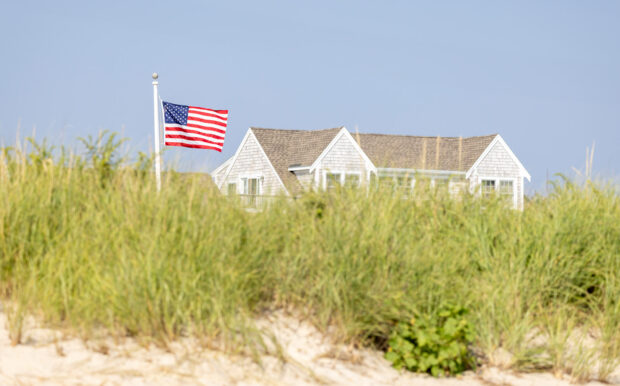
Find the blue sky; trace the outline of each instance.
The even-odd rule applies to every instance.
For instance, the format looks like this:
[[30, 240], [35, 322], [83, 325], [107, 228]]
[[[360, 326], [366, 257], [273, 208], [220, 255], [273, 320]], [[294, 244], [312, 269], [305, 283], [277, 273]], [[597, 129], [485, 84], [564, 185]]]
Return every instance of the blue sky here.
[[0, 17], [0, 75], [0, 141], [13, 145], [18, 125], [23, 138], [36, 126], [37, 139], [46, 137], [56, 144], [76, 145], [75, 139], [108, 128], [130, 138], [131, 151], [147, 150], [153, 141], [151, 72], [159, 72], [161, 98], [176, 103], [230, 109], [229, 128], [223, 152], [175, 148], [166, 150], [166, 161], [186, 170], [209, 171], [232, 155], [249, 126], [295, 129], [315, 129], [342, 126], [364, 132], [422, 135], [469, 136], [499, 132], [533, 176], [525, 191], [542, 190], [547, 175], [584, 168], [586, 147], [595, 143], [594, 174], [617, 178], [620, 169], [620, 1], [335, 1], [188, 1], [168, 2], [109, 1], [5, 2]]

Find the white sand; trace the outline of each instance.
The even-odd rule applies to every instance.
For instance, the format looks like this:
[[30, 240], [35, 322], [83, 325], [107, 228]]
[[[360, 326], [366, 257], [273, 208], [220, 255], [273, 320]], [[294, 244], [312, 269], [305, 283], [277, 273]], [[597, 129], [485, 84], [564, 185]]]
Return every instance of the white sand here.
[[[332, 344], [312, 326], [277, 311], [258, 321], [258, 326], [268, 334], [274, 336], [282, 349], [283, 361], [271, 355], [262, 355], [260, 365], [245, 357], [224, 354], [218, 351], [201, 349], [189, 339], [178, 341], [167, 351], [156, 347], [142, 348], [132, 340], [117, 344], [102, 341], [85, 343], [77, 339], [62, 339], [57, 331], [38, 328], [26, 328], [21, 344], [12, 347], [8, 334], [5, 314], [0, 311], [0, 384], [95, 385], [163, 385], [192, 384], [219, 385], [298, 385], [321, 384], [348, 385], [490, 385], [570, 385], [569, 379], [559, 379], [548, 373], [516, 374], [494, 368], [483, 368], [476, 373], [470, 372], [458, 378], [439, 379], [394, 370], [378, 351], [352, 349], [345, 346]], [[607, 381], [620, 383], [620, 370]], [[597, 382], [590, 382], [589, 385], [604, 385]]]

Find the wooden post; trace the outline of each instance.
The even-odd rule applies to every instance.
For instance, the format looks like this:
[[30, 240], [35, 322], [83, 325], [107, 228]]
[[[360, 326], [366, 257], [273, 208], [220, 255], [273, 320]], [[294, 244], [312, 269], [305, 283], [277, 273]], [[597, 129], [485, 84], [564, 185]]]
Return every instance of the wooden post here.
[[458, 170], [461, 171], [462, 165], [462, 136], [459, 136], [459, 140], [458, 155]]
[[424, 138], [423, 142], [422, 157], [422, 170], [426, 170], [426, 162], [427, 144], [427, 138]]
[[440, 136], [437, 136], [436, 140], [436, 144], [435, 163], [435, 170], [439, 170], [439, 166], [438, 164], [439, 160], [440, 144]]

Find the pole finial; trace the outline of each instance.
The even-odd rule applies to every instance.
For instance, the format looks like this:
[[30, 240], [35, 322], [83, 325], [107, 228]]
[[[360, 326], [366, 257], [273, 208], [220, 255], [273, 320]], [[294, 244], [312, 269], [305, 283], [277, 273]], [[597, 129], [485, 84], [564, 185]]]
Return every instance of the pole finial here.
[[158, 79], [158, 75], [155, 71], [152, 75], [152, 77], [155, 81], [156, 80]]

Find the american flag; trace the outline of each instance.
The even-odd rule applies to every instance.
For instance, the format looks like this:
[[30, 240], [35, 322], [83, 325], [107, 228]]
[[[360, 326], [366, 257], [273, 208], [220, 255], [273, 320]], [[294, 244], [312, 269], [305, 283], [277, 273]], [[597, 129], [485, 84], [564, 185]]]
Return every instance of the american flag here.
[[211, 149], [221, 152], [223, 147], [227, 124], [228, 110], [215, 110], [192, 106], [180, 105], [162, 101], [165, 118], [164, 131], [164, 142], [166, 146], [176, 146], [205, 149]]

